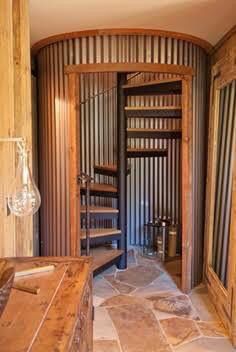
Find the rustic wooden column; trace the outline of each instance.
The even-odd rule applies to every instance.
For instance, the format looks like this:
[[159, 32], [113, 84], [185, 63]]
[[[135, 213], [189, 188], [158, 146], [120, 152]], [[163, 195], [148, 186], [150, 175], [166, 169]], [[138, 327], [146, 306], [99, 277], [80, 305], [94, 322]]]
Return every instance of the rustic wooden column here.
[[191, 290], [192, 284], [192, 266], [193, 244], [193, 210], [192, 179], [192, 110], [191, 103], [192, 99], [191, 84], [191, 78], [186, 75], [182, 81], [182, 290], [187, 293]]
[[[28, 0], [13, 0], [13, 34], [14, 32], [13, 41], [14, 78], [14, 132], [15, 136], [21, 136], [26, 138], [28, 147], [30, 151], [30, 163], [32, 167], [32, 123], [31, 100], [31, 76], [30, 53], [29, 6]], [[16, 218], [16, 256], [25, 255], [33, 255], [33, 216], [20, 217]], [[17, 163], [17, 155], [15, 155], [16, 161]]]
[[[14, 130], [14, 102], [13, 79], [14, 75], [13, 68], [13, 36], [12, 13], [12, 0], [1, 0], [0, 3], [0, 76], [0, 100], [1, 112], [0, 135], [2, 137], [6, 137], [13, 136]], [[13, 145], [6, 143], [0, 143], [0, 162], [1, 166], [0, 179], [0, 221], [1, 225], [0, 248], [0, 256], [15, 256], [15, 217], [6, 215], [6, 199], [10, 186], [10, 180], [13, 178], [15, 169], [15, 149]]]
[[70, 235], [70, 255], [73, 256], [80, 255], [80, 186], [78, 180], [78, 176], [80, 172], [79, 157], [79, 141], [78, 137], [80, 134], [80, 120], [79, 91], [79, 75], [75, 73], [68, 74], [68, 83], [69, 89], [68, 93], [69, 113], [69, 163], [70, 167], [69, 172], [70, 196]]
[[119, 228], [121, 231], [121, 239], [119, 242], [119, 249], [125, 250], [123, 254], [119, 263], [119, 269], [125, 269], [127, 266], [127, 154], [127, 120], [125, 112], [126, 98], [122, 87], [126, 82], [126, 73], [118, 73], [117, 78], [118, 85], [117, 98], [117, 110], [118, 126], [117, 130], [118, 134], [117, 138], [118, 142], [117, 168], [118, 170], [118, 196], [119, 218]]
[[[32, 128], [31, 105], [31, 84], [30, 61], [29, 19], [28, 0], [0, 0], [0, 58], [0, 98], [1, 114], [0, 137], [22, 137], [26, 138], [30, 149], [32, 148]], [[0, 256], [28, 256], [33, 254], [33, 222], [32, 217], [18, 218], [6, 214], [6, 198], [8, 194], [15, 175], [16, 161], [16, 149], [14, 145], [10, 143], [0, 143], [0, 161], [1, 165], [0, 186], [0, 221], [2, 228], [0, 239]]]

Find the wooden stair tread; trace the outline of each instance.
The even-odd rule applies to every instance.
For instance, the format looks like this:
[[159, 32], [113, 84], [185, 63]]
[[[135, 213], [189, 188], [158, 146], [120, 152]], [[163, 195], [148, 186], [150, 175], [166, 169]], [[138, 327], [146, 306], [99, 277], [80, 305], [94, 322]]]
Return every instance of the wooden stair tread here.
[[181, 129], [162, 129], [142, 128], [128, 128], [127, 130], [128, 138], [147, 138], [166, 139], [170, 139], [181, 138]]
[[182, 110], [181, 106], [166, 106], [162, 107], [158, 106], [126, 106], [125, 108], [126, 116], [127, 118], [131, 118], [135, 117], [140, 118], [161, 118], [180, 119], [182, 116]]
[[163, 157], [167, 156], [168, 152], [168, 150], [163, 148], [128, 148], [127, 151], [127, 156], [130, 157], [134, 156], [132, 157], [152, 156], [156, 156]]
[[[115, 214], [119, 213], [119, 210], [115, 208], [109, 207], [93, 206], [91, 206], [89, 207], [90, 213], [95, 214]], [[81, 213], [86, 213], [86, 208], [85, 206], [81, 206], [80, 211], [81, 209]]]
[[[94, 165], [94, 171], [95, 173], [107, 176], [111, 176], [116, 177], [117, 175], [117, 165], [109, 164], [99, 165], [95, 164], [97, 165]], [[131, 170], [129, 165], [127, 168], [127, 174], [129, 174]]]
[[129, 148], [128, 147], [127, 152], [145, 152], [143, 153], [148, 152], [154, 151], [159, 152], [167, 152], [167, 149], [161, 148]]
[[126, 84], [122, 86], [123, 89], [127, 89], [137, 87], [144, 87], [156, 85], [162, 85], [168, 83], [176, 82], [180, 82], [181, 84], [181, 79], [179, 78], [167, 78], [169, 79], [157, 80], [153, 80], [145, 82], [139, 82], [131, 84]]
[[113, 172], [117, 172], [117, 165], [113, 164], [107, 164], [99, 165], [95, 164], [94, 167], [95, 168], [97, 168], [98, 170], [98, 168], [102, 170], [102, 169], [104, 170], [108, 170]]
[[123, 250], [114, 249], [110, 249], [98, 247], [99, 248], [91, 249], [91, 255], [93, 258], [93, 272], [96, 273], [99, 269], [102, 270], [102, 268], [111, 263], [120, 257], [124, 252]]
[[135, 131], [140, 132], [181, 132], [181, 129], [161, 129], [145, 128], [128, 128], [127, 131], [130, 132], [134, 132], [132, 131], [137, 132]]
[[[114, 186], [110, 184], [95, 183], [91, 183], [90, 187], [90, 191], [92, 192], [94, 191], [101, 192], [116, 193], [118, 192], [117, 187]], [[81, 190], [86, 190], [86, 186], [85, 185], [81, 185]]]
[[[121, 231], [119, 229], [113, 228], [99, 228], [97, 229], [90, 229], [90, 238], [96, 238], [109, 236], [113, 235], [117, 235], [121, 234]], [[81, 229], [81, 239], [85, 239], [86, 237], [86, 230]]]
[[153, 95], [151, 96], [159, 95], [180, 94], [182, 93], [182, 83], [181, 79], [177, 78], [170, 78], [172, 79], [158, 80], [154, 80], [147, 82], [140, 82], [132, 84], [127, 84], [122, 86], [125, 95], [128, 96], [138, 96]]
[[162, 107], [158, 106], [126, 106], [125, 109], [127, 111], [132, 110], [130, 111], [137, 110], [144, 110], [142, 111], [148, 110], [165, 111], [178, 110], [182, 110], [182, 107], [180, 106], [166, 106]]

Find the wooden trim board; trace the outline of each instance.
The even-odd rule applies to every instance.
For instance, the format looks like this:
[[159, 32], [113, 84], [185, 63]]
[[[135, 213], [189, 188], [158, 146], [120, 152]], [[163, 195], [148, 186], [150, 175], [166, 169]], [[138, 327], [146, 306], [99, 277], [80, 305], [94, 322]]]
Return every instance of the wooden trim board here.
[[236, 25], [235, 25], [220, 39], [214, 47], [213, 46], [210, 52], [210, 55], [214, 55], [225, 43], [227, 41], [234, 35], [236, 34]]
[[[225, 55], [225, 57], [219, 60], [212, 68], [211, 84], [210, 115], [209, 143], [208, 156], [207, 190], [206, 209], [205, 234], [204, 265], [204, 275], [209, 294], [215, 307], [225, 326], [229, 332], [233, 345], [236, 346], [236, 286], [235, 282], [236, 266], [236, 243], [235, 239], [236, 229], [236, 157], [234, 160], [232, 194], [231, 219], [229, 242], [228, 265], [227, 270], [227, 287], [224, 286], [215, 272], [212, 263], [212, 255], [213, 237], [214, 223], [215, 195], [217, 191], [216, 187], [217, 167], [217, 157], [219, 120], [220, 98], [220, 90], [236, 79], [236, 73], [235, 56]], [[234, 157], [236, 154], [236, 143], [234, 143]]]
[[78, 109], [79, 103], [79, 81], [80, 77], [73, 73], [69, 75], [68, 85], [69, 91], [68, 95], [69, 105], [69, 176], [70, 208], [70, 255], [73, 256], [80, 255], [80, 235], [79, 237], [80, 221], [79, 217], [80, 211], [80, 187], [77, 180], [80, 168], [79, 163], [79, 146], [78, 137], [80, 133], [80, 115], [79, 117], [80, 110]]
[[[182, 234], [183, 238], [182, 243], [182, 278], [182, 290], [185, 292], [190, 292], [192, 281], [192, 256], [193, 240], [192, 197], [193, 199], [192, 190], [192, 108], [191, 104], [192, 98], [192, 71], [185, 68], [185, 72], [189, 73], [181, 76], [182, 84], [182, 151], [182, 189], [184, 189], [182, 199]], [[161, 72], [167, 72], [175, 74], [179, 74], [180, 70], [178, 65], [165, 65], [160, 64], [154, 65], [150, 64], [117, 64], [98, 64], [78, 65], [68, 66], [66, 70], [69, 75], [75, 76], [85, 72], [108, 72], [130, 72], [131, 68], [135, 72], [142, 72], [142, 69], [146, 69], [146, 72], [157, 72], [161, 69]], [[70, 149], [76, 150], [76, 138], [70, 138]], [[74, 113], [70, 115], [71, 126], [76, 125], [75, 119], [79, 116]], [[76, 229], [76, 221], [80, 221], [73, 216], [70, 217], [74, 222], [72, 229]], [[74, 196], [70, 203], [73, 210], [73, 202], [76, 209], [77, 205], [75, 204], [76, 200]], [[73, 86], [74, 79], [70, 79]], [[79, 158], [74, 156], [74, 161]], [[71, 181], [73, 181], [73, 175], [71, 175]], [[79, 212], [77, 212], [77, 217], [79, 218]], [[69, 162], [74, 162], [71, 158]], [[71, 236], [75, 241], [75, 236]], [[71, 169], [73, 172], [73, 168], [71, 165]], [[69, 193], [73, 196], [73, 192]], [[73, 182], [71, 184], [73, 188]]]
[[165, 64], [140, 63], [139, 63], [101, 63], [97, 64], [88, 64], [66, 65], [65, 68], [65, 74], [75, 73], [79, 74], [80, 73], [87, 73], [110, 72], [139, 72], [160, 73], [165, 73], [181, 75], [191, 75], [191, 76], [195, 75], [195, 71], [192, 67], [183, 65]]
[[48, 37], [41, 40], [35, 43], [32, 47], [32, 54], [35, 55], [37, 54], [39, 50], [48, 45], [55, 43], [59, 41], [77, 38], [86, 37], [102, 36], [113, 35], [113, 36], [118, 35], [127, 35], [131, 36], [140, 35], [159, 36], [167, 38], [171, 38], [188, 41], [189, 42], [199, 46], [205, 50], [208, 54], [212, 49], [212, 45], [208, 42], [200, 38], [187, 34], [170, 31], [161, 30], [157, 29], [150, 29], [134, 28], [130, 29], [124, 28], [113, 28], [109, 29], [100, 29], [80, 31], [59, 34]]
[[191, 104], [192, 100], [192, 83], [190, 77], [185, 77], [182, 82], [182, 290], [185, 292], [189, 292], [192, 286], [192, 266], [193, 240], [193, 201], [192, 178], [192, 108]]

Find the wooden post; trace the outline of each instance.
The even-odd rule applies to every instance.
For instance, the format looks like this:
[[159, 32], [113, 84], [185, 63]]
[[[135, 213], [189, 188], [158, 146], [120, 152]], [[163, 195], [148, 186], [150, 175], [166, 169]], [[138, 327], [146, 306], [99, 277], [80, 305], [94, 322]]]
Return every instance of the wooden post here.
[[[31, 104], [31, 83], [30, 60], [29, 18], [28, 0], [4, 0], [0, 2], [0, 54], [1, 58], [0, 67], [0, 103], [2, 110], [1, 114], [0, 137], [12, 137], [14, 136], [26, 138], [29, 148], [32, 149], [32, 127]], [[11, 185], [15, 175], [16, 153], [16, 149], [14, 145], [10, 144], [1, 144], [0, 149], [0, 161], [2, 166], [1, 177], [0, 200], [0, 221], [3, 226], [0, 247], [0, 256], [28, 256], [33, 255], [33, 221], [32, 217], [16, 218], [12, 215], [6, 216], [6, 201]]]
[[[11, 137], [14, 133], [14, 89], [13, 54], [13, 35], [12, 12], [12, 0], [1, 0], [0, 3], [0, 76], [0, 100], [1, 112], [0, 135], [2, 137]], [[11, 144], [0, 143], [0, 150], [1, 175], [0, 190], [0, 221], [1, 225], [0, 248], [0, 256], [15, 256], [15, 217], [6, 215], [6, 199], [15, 171], [15, 147]]]
[[118, 156], [117, 160], [118, 176], [118, 190], [119, 198], [118, 196], [119, 218], [119, 228], [121, 231], [121, 239], [119, 242], [119, 249], [124, 250], [124, 252], [118, 265], [119, 269], [125, 269], [127, 266], [127, 219], [126, 221], [127, 213], [126, 209], [127, 207], [127, 156], [127, 120], [125, 112], [125, 104], [126, 100], [122, 86], [122, 85], [126, 83], [126, 74], [121, 73], [117, 75], [118, 86], [117, 99], [117, 106], [118, 128], [117, 127], [118, 134], [117, 138], [118, 144]]
[[80, 187], [78, 181], [78, 177], [80, 168], [79, 161], [79, 142], [78, 137], [80, 134], [80, 117], [79, 94], [79, 81], [79, 74], [73, 73], [68, 75], [69, 83], [68, 81], [69, 91], [68, 95], [69, 109], [69, 163], [70, 167], [69, 172], [70, 206], [70, 255], [75, 256], [80, 255]]
[[192, 112], [191, 103], [192, 99], [191, 88], [191, 79], [187, 75], [182, 82], [182, 290], [186, 293], [190, 291], [192, 283], [192, 263], [193, 241], [193, 230], [192, 217], [193, 212], [192, 207], [193, 207], [192, 190]]
[[[15, 136], [24, 137], [27, 142], [27, 146], [30, 151], [30, 164], [32, 169], [32, 122], [31, 99], [31, 75], [30, 52], [30, 37], [29, 14], [29, 4], [28, 0], [13, 0], [13, 6], [12, 10], [13, 18], [13, 30], [14, 34], [13, 41], [14, 87], [14, 132]], [[16, 218], [16, 256], [26, 255], [27, 256], [33, 255], [33, 215], [20, 218]], [[18, 157], [16, 153], [15, 156], [16, 164], [18, 161]]]

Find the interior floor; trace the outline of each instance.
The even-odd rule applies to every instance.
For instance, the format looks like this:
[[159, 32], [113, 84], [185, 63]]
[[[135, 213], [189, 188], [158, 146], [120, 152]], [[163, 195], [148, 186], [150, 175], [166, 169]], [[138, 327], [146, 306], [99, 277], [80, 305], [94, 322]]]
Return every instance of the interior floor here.
[[[206, 288], [202, 284], [196, 288], [188, 295], [182, 293], [176, 283], [176, 275], [172, 278], [160, 261], [142, 257], [136, 249], [130, 249], [128, 255], [128, 269], [120, 271], [114, 266], [94, 278], [93, 297], [95, 309], [94, 332], [94, 352], [169, 352], [173, 351], [182, 352], [223, 352], [234, 351], [224, 328], [207, 294]], [[179, 264], [173, 261], [167, 264], [167, 269], [173, 272], [176, 267], [175, 273], [179, 274]]]
[[182, 258], [181, 256], [177, 256], [173, 258], [168, 258], [164, 264], [164, 268], [166, 272], [170, 275], [172, 279], [180, 290], [181, 288], [182, 280], [181, 282], [182, 276]]

